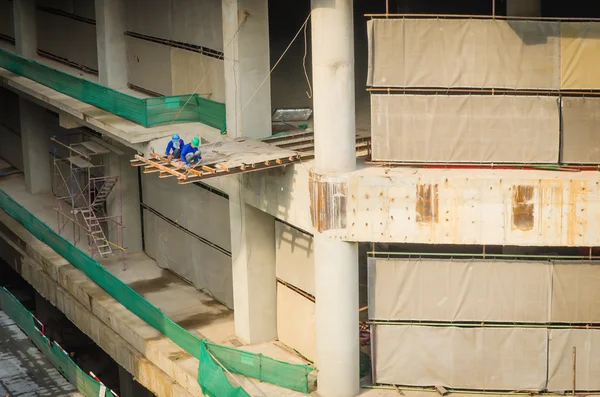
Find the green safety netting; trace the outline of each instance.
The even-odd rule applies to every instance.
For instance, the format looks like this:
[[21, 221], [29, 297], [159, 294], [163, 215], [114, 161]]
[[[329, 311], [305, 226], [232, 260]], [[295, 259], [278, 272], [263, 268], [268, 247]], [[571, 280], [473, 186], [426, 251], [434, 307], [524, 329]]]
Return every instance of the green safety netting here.
[[87, 374], [76, 365], [69, 356], [56, 342], [52, 342], [38, 330], [35, 326], [33, 315], [8, 291], [4, 288], [0, 286], [0, 309], [3, 310], [32, 341], [36, 346], [65, 377], [71, 383], [83, 394], [87, 397], [112, 397], [112, 393], [105, 388], [104, 395], [100, 394], [101, 387], [100, 383]]
[[[202, 388], [210, 387], [214, 390], [221, 390], [221, 394], [213, 394], [214, 397], [223, 397], [246, 395], [230, 385], [223, 373], [223, 382], [218, 382], [218, 388], [214, 387], [215, 380], [201, 375], [215, 372], [213, 357], [229, 371], [294, 390], [308, 393], [308, 375], [316, 368], [309, 366], [295, 364], [273, 359], [262, 355], [220, 345], [206, 342], [184, 329], [163, 314], [160, 310], [107, 270], [94, 259], [71, 243], [15, 201], [0, 188], [0, 207], [23, 226], [39, 240], [46, 244], [84, 273], [108, 293], [135, 314], [172, 340], [183, 349], [200, 360], [199, 376], [198, 380]], [[205, 347], [212, 356], [208, 361], [204, 353]]]
[[0, 67], [27, 78], [57, 91], [115, 114], [140, 124], [146, 127], [171, 122], [176, 118], [175, 122], [200, 122], [218, 129], [224, 134], [226, 127], [225, 104], [207, 99], [195, 94], [146, 98], [138, 98], [101, 85], [96, 83], [61, 71], [2, 49], [0, 49]]

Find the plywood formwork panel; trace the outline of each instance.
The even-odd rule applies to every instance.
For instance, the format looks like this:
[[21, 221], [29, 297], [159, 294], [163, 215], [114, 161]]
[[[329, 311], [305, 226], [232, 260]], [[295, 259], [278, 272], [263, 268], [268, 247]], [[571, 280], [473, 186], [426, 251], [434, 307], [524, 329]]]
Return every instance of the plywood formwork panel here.
[[225, 102], [225, 89], [224, 66], [223, 60], [196, 52], [173, 47], [171, 51], [172, 79], [172, 95], [188, 94], [192, 92], [196, 92], [202, 96], [218, 102]]
[[203, 1], [187, 0], [172, 0], [173, 4], [172, 13], [172, 40], [197, 45], [219, 51], [223, 51], [222, 15], [221, 0], [207, 0]]
[[573, 348], [576, 348], [576, 365], [575, 372], [576, 390], [600, 390], [600, 361], [598, 357], [600, 353], [600, 330], [596, 329], [550, 329], [549, 334], [549, 346], [548, 391], [571, 391], [573, 386]]
[[228, 199], [200, 187], [191, 186], [188, 190], [178, 187], [176, 178], [158, 178], [154, 175], [145, 174], [142, 178], [143, 203], [176, 223], [226, 250], [231, 250], [231, 241], [229, 217], [229, 204]]
[[171, 39], [172, 25], [172, 0], [124, 0], [126, 8], [126, 30], [149, 36], [165, 39]]
[[160, 267], [168, 269], [194, 285], [197, 289], [206, 291], [216, 299], [228, 307], [233, 308], [232, 274], [231, 257], [199, 240], [195, 237], [176, 227], [149, 211], [144, 211], [144, 234], [146, 251], [147, 255], [154, 259]]
[[597, 72], [600, 67], [600, 23], [596, 22], [560, 22], [561, 62], [561, 88], [566, 89], [596, 89], [600, 88], [600, 74]]
[[171, 56], [171, 48], [165, 45], [127, 36], [126, 38], [127, 46], [128, 68], [129, 83], [147, 90], [163, 95], [172, 95]]
[[96, 34], [95, 25], [90, 23], [71, 18], [63, 15], [59, 15], [41, 10], [37, 10], [37, 21], [38, 45], [39, 49], [53, 55], [98, 71], [97, 55]]
[[315, 303], [284, 285], [278, 283], [277, 288], [277, 325], [278, 339], [288, 346], [296, 350], [305, 357], [312, 361], [316, 361], [316, 336], [315, 313]]
[[3, 35], [14, 38], [15, 36], [14, 28], [13, 9], [13, 2], [8, 0], [0, 0], [0, 34]]
[[547, 358], [547, 329], [433, 327], [402, 325], [375, 325], [374, 330], [374, 364], [375, 382], [379, 383], [418, 386], [442, 386], [454, 388], [496, 390], [543, 390], [546, 384]]
[[440, 162], [529, 163], [557, 163], [559, 158], [560, 124], [558, 99], [554, 97], [496, 96], [372, 95], [372, 159], [378, 161], [401, 162]]
[[369, 48], [369, 69], [367, 85], [378, 87], [482, 87], [540, 89], [558, 89], [560, 85], [560, 43], [558, 22], [487, 20], [465, 19], [375, 19], [368, 22]]
[[369, 318], [375, 320], [426, 321], [437, 321], [518, 322], [547, 323], [550, 319], [551, 294], [552, 286], [552, 264], [548, 262], [461, 260], [393, 259], [369, 258]]
[[[600, 98], [570, 97], [566, 97], [562, 99], [562, 119], [563, 131], [562, 154], [561, 162], [568, 163], [600, 164], [600, 135], [597, 128], [600, 124]], [[594, 68], [594, 73], [598, 75], [598, 68]]]
[[276, 276], [285, 282], [290, 284], [311, 295], [315, 296], [314, 279], [314, 270], [313, 237], [281, 222], [276, 222]]

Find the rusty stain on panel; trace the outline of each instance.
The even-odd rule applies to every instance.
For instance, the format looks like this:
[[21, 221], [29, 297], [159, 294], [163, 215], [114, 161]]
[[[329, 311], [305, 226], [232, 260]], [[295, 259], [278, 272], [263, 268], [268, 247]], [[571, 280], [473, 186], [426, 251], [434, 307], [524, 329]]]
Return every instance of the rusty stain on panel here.
[[310, 210], [313, 227], [320, 232], [330, 230], [346, 229], [346, 213], [347, 185], [343, 182], [331, 182], [321, 181], [317, 175], [311, 174], [309, 181]]
[[438, 223], [438, 185], [426, 184], [417, 184], [416, 217], [417, 222], [422, 223]]
[[522, 185], [512, 187], [513, 194], [512, 199], [512, 222], [513, 230], [518, 229], [524, 231], [532, 230], [534, 226], [534, 208], [535, 206], [533, 201], [534, 191], [534, 186]]
[[570, 181], [569, 188], [569, 196], [567, 220], [567, 243], [570, 245], [576, 245], [578, 240], [580, 243], [587, 227], [586, 217], [587, 203], [586, 183], [583, 181]]

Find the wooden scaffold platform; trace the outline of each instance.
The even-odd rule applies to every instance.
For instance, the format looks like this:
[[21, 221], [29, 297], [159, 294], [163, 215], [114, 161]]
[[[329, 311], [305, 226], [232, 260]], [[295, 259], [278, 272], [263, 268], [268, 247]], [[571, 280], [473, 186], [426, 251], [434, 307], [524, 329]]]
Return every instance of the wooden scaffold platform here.
[[[184, 163], [177, 159], [169, 161], [166, 157], [153, 152], [148, 158], [138, 155], [131, 161], [131, 166], [143, 167], [143, 173], [159, 173], [159, 178], [176, 177], [179, 184], [189, 184], [205, 179], [245, 172], [249, 172], [278, 167], [314, 158], [314, 133], [300, 133], [257, 140], [246, 138], [239, 138], [200, 145], [199, 149], [202, 154], [202, 161], [187, 168]], [[356, 141], [357, 156], [367, 156], [370, 152], [370, 136], [357, 136]]]

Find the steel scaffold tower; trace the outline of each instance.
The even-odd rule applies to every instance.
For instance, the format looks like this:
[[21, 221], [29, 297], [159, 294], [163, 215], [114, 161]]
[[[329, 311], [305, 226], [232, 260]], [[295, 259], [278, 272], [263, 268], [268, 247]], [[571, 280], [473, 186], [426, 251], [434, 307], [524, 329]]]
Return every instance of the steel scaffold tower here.
[[[81, 244], [82, 236], [87, 239], [87, 249], [92, 257], [108, 258], [114, 253], [120, 254], [124, 261], [122, 202], [122, 188], [120, 175], [106, 175], [105, 170], [105, 156], [112, 154], [109, 145], [103, 145], [101, 140], [90, 138], [84, 133], [76, 133], [61, 137], [52, 137], [53, 147], [53, 193], [56, 198], [56, 209], [59, 234], [68, 237], [67, 226], [71, 225], [73, 245]], [[111, 209], [110, 216], [106, 208], [109, 204]]]

